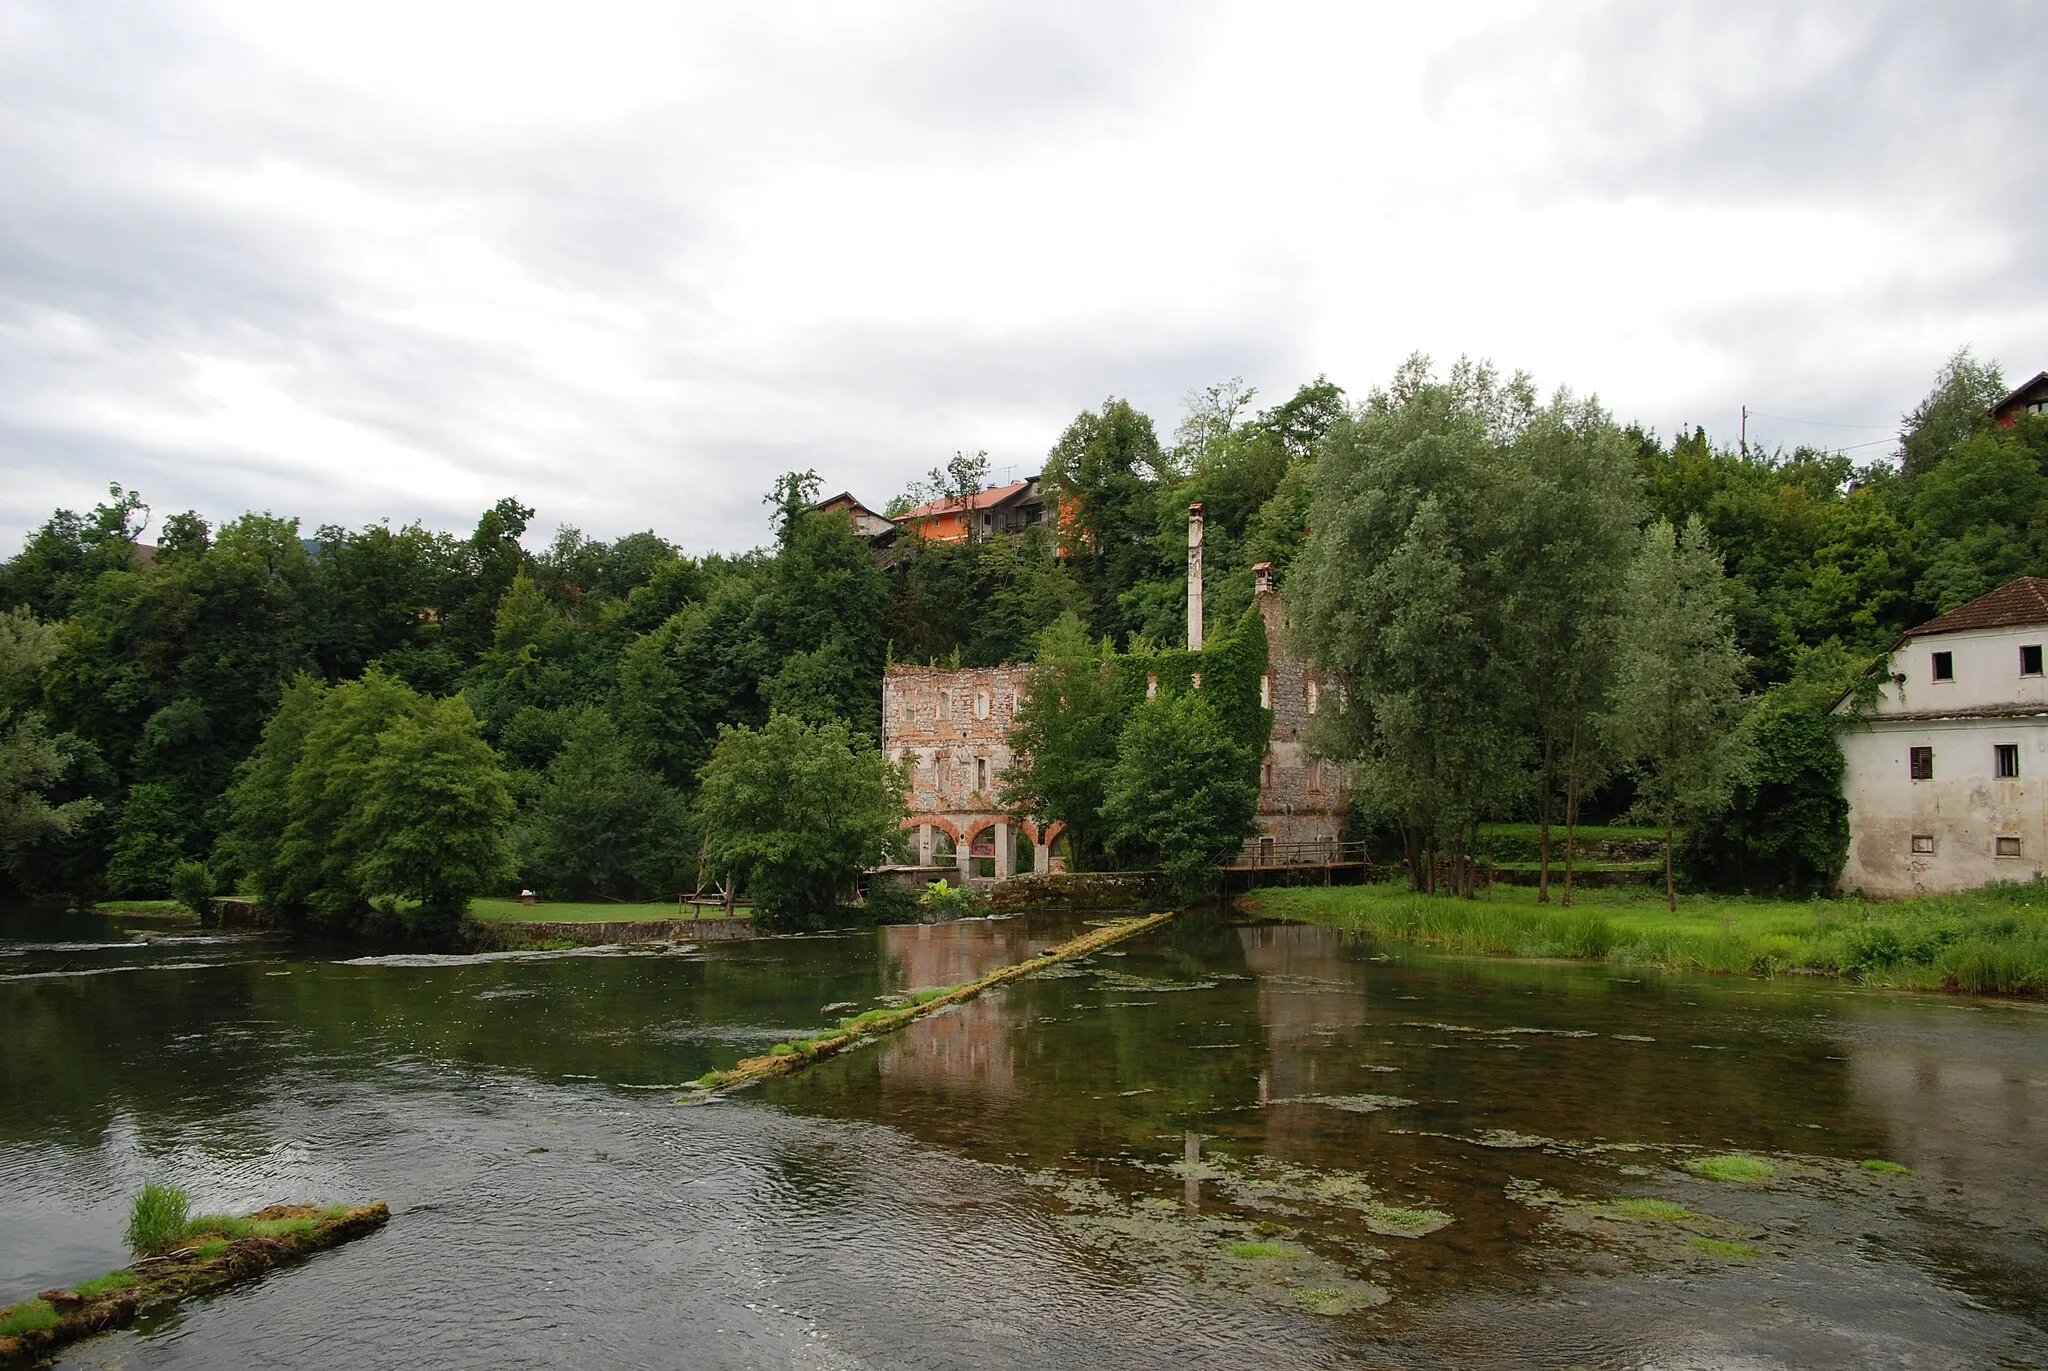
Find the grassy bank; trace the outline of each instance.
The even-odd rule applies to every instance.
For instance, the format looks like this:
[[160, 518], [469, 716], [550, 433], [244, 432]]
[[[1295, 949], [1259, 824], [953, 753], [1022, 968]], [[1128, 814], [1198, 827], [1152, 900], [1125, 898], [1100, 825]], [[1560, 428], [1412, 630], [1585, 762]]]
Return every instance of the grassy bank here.
[[1539, 904], [1532, 888], [1496, 885], [1490, 897], [1470, 901], [1412, 894], [1403, 886], [1275, 889], [1246, 898], [1244, 907], [1263, 916], [1304, 920], [1383, 937], [1409, 939], [1464, 954], [1578, 958], [1748, 975], [1797, 973], [1839, 976], [1874, 985], [2012, 995], [2048, 993], [2048, 884], [2001, 884], [1965, 894], [1883, 902], [1844, 899], [1805, 901], [1703, 895], [1682, 897], [1677, 912], [1668, 911], [1661, 891], [1616, 889], [1575, 891], [1573, 908]]
[[[533, 922], [582, 923], [663, 921], [689, 917], [724, 918], [724, 911], [717, 906], [680, 908], [675, 901], [628, 903], [598, 902], [538, 902], [530, 906], [510, 898], [479, 898], [471, 900], [471, 917], [490, 922]], [[752, 912], [742, 909], [742, 916]]]

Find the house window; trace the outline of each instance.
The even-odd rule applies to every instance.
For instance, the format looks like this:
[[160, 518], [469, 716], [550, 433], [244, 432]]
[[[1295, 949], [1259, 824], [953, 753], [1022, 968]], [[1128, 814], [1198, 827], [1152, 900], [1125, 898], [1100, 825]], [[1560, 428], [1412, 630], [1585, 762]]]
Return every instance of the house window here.
[[2012, 744], [1994, 745], [1996, 777], [2003, 778], [2017, 778], [2019, 774], [2019, 746]]
[[987, 791], [987, 758], [978, 756], [975, 760], [975, 790], [982, 792]]
[[1910, 778], [1916, 780], [1927, 780], [1934, 778], [1934, 762], [1933, 749], [1929, 747], [1911, 747], [1909, 751]]
[[1948, 651], [1939, 651], [1931, 654], [1932, 670], [1932, 680], [1937, 681], [1954, 681], [1953, 653]]
[[2017, 858], [2022, 855], [2021, 846], [2021, 839], [2017, 836], [1997, 836], [1995, 840], [1995, 856], [2001, 858]]
[[2044, 674], [2043, 651], [2042, 645], [2024, 645], [2020, 647], [2020, 673], [2024, 676], [2040, 676]]
[[1911, 851], [1915, 854], [1932, 854], [1935, 849], [1935, 841], [1932, 834], [1916, 834], [1911, 837]]

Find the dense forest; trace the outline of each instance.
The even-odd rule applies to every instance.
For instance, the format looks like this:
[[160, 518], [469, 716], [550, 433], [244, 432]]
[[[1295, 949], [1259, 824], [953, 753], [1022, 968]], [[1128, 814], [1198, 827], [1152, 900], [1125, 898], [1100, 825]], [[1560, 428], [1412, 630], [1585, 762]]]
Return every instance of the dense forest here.
[[[473, 735], [488, 776], [460, 793], [503, 834], [503, 850], [475, 854], [477, 879], [563, 896], [660, 897], [693, 885], [706, 837], [694, 816], [701, 773], [725, 725], [763, 726], [773, 714], [873, 735], [883, 668], [891, 658], [975, 665], [1028, 658], [1060, 621], [1119, 652], [1173, 648], [1184, 633], [1186, 506], [1202, 500], [1207, 518], [1208, 615], [1220, 634], [1244, 617], [1255, 561], [1274, 562], [1284, 590], [1311, 537], [1317, 499], [1340, 521], [1394, 498], [1317, 468], [1390, 472], [1405, 485], [1400, 518], [1440, 520], [1445, 556], [1484, 555], [1488, 577], [1573, 604], [1587, 577], [1551, 545], [1590, 507], [1634, 529], [1668, 523], [1675, 558], [1706, 548], [1719, 564], [1755, 755], [1716, 815], [1698, 817], [1686, 859], [1694, 880], [1776, 887], [1823, 882], [1845, 839], [1824, 709], [1908, 627], [2019, 575], [2048, 572], [2048, 419], [1989, 424], [2004, 378], [1960, 352], [1902, 424], [1897, 452], [1859, 465], [1840, 453], [1737, 451], [1695, 428], [1665, 440], [1565, 394], [1539, 404], [1527, 381], [1463, 363], [1439, 383], [1421, 358], [1357, 403], [1321, 377], [1270, 409], [1236, 381], [1196, 394], [1170, 440], [1121, 399], [1075, 417], [1042, 464], [1074, 526], [876, 554], [844, 516], [815, 511], [816, 474], [790, 473], [765, 495], [769, 543], [747, 555], [693, 554], [650, 530], [605, 543], [567, 527], [529, 551], [535, 511], [506, 497], [461, 535], [412, 525], [303, 530], [295, 519], [251, 513], [215, 526], [191, 511], [156, 520], [142, 494], [116, 487], [86, 514], [57, 510], [0, 571], [0, 863], [17, 891], [143, 897], [167, 893], [181, 865], [202, 864], [215, 887], [267, 888], [291, 842], [405, 822], [402, 794], [376, 801], [375, 777], [403, 771], [360, 739], [403, 731], [416, 748]], [[1503, 461], [1431, 471], [1429, 433], [1403, 438], [1399, 462], [1366, 451], [1395, 440], [1401, 414], [1446, 396]], [[1543, 780], [1473, 796], [1460, 816], [1533, 819], [1561, 793], [1554, 739], [1537, 727], [1515, 765]], [[1588, 816], [1613, 816], [1641, 799], [1642, 768], [1616, 764], [1571, 798]], [[333, 751], [313, 780], [293, 781], [260, 749], [267, 725], [296, 759], [308, 744]], [[1350, 609], [1334, 591], [1307, 635], [1334, 667]], [[1553, 503], [1479, 545], [1464, 533], [1541, 489]], [[299, 890], [300, 901], [346, 900], [361, 878], [338, 869]], [[1602, 494], [1589, 505], [1556, 472], [1576, 461]], [[371, 797], [328, 813], [301, 789]], [[291, 802], [309, 815], [293, 840], [276, 814]], [[1443, 681], [1485, 691], [1485, 662]], [[1391, 812], [1368, 786], [1362, 832]]]

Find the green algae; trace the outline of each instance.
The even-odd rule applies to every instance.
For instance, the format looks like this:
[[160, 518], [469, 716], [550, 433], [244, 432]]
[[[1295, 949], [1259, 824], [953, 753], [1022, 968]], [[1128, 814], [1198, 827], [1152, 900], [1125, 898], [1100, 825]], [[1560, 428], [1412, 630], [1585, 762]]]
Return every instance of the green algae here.
[[1859, 1164], [1860, 1169], [1866, 1172], [1884, 1175], [1912, 1175], [1911, 1168], [1892, 1160], [1872, 1158], [1863, 1160]]
[[1364, 1206], [1366, 1226], [1378, 1235], [1413, 1239], [1427, 1236], [1454, 1222], [1449, 1214], [1433, 1209], [1417, 1209], [1374, 1203]]
[[1682, 1204], [1649, 1197], [1627, 1197], [1607, 1201], [1601, 1208], [1602, 1212], [1612, 1217], [1633, 1220], [1684, 1221], [1697, 1217]]
[[1224, 1252], [1237, 1259], [1248, 1261], [1279, 1261], [1291, 1259], [1294, 1254], [1280, 1243], [1268, 1241], [1230, 1242], [1224, 1245]]
[[1688, 1248], [1708, 1255], [1733, 1259], [1749, 1259], [1758, 1256], [1758, 1249], [1749, 1243], [1732, 1240], [1720, 1239], [1696, 1234], [1686, 1237], [1685, 1242]]
[[1771, 1180], [1777, 1173], [1772, 1165], [1757, 1158], [1741, 1154], [1726, 1154], [1713, 1157], [1694, 1159], [1686, 1163], [1686, 1169], [1699, 1178], [1734, 1184], [1753, 1184]]

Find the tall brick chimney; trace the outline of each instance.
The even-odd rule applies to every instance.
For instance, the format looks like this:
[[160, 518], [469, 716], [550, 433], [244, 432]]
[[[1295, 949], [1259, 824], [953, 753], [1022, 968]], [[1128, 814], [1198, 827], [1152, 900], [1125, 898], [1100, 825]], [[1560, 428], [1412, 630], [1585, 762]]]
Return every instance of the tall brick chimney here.
[[1200, 501], [1189, 504], [1188, 549], [1187, 640], [1190, 651], [1200, 651], [1203, 646], [1203, 543], [1204, 537], [1203, 506]]

